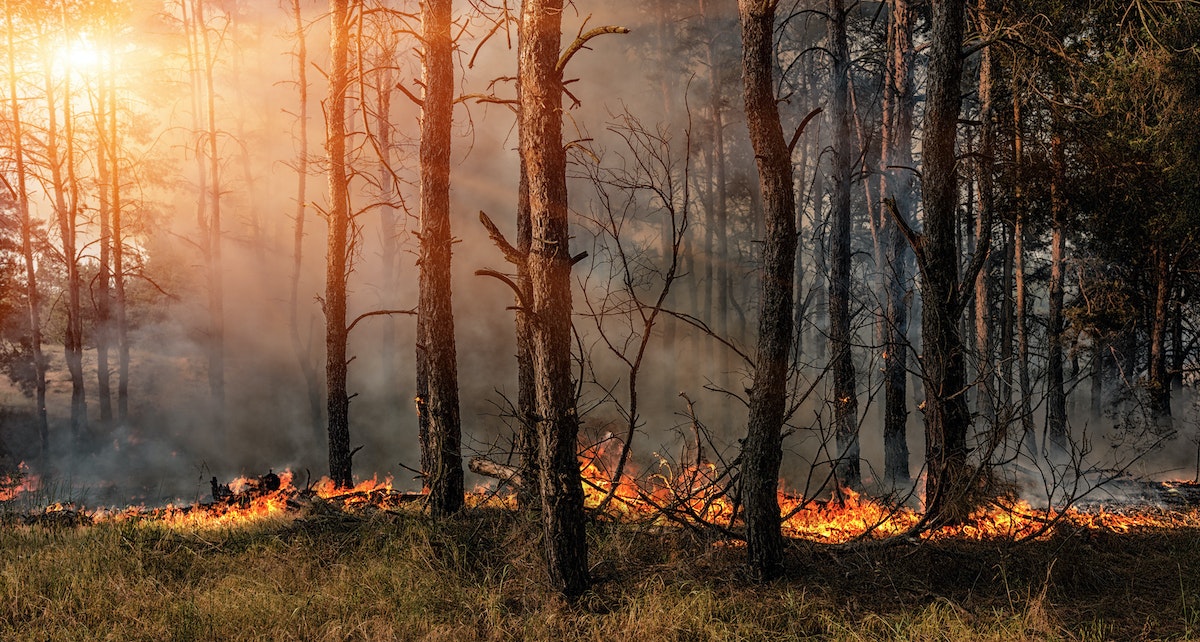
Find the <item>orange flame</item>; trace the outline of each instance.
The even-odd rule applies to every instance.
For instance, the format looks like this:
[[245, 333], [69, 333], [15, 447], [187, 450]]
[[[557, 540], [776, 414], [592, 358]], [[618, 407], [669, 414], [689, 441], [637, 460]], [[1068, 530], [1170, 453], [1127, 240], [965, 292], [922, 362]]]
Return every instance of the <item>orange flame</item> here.
[[9, 501], [24, 493], [37, 491], [41, 486], [40, 476], [29, 473], [28, 468], [25, 462], [20, 462], [18, 466], [16, 475], [0, 481], [0, 501]]

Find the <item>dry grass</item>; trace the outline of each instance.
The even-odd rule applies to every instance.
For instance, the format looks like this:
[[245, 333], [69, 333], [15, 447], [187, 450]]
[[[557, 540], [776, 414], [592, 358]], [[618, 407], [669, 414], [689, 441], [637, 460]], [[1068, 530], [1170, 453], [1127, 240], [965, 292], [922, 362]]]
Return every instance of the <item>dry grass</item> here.
[[482, 509], [440, 523], [416, 515], [349, 516], [333, 511], [214, 530], [170, 528], [156, 522], [108, 523], [83, 528], [0, 527], [0, 639], [7, 640], [992, 640], [1087, 640], [1188, 639], [1200, 633], [1200, 533], [1190, 530], [1120, 534], [1080, 532], [1017, 547], [969, 542], [943, 542], [857, 550], [797, 544], [789, 556], [788, 579], [767, 585], [752, 584], [742, 575], [740, 551], [683, 532], [651, 533], [624, 526], [597, 524], [590, 531], [596, 589], [577, 604], [568, 606], [545, 588], [540, 568], [537, 521], [529, 516]]

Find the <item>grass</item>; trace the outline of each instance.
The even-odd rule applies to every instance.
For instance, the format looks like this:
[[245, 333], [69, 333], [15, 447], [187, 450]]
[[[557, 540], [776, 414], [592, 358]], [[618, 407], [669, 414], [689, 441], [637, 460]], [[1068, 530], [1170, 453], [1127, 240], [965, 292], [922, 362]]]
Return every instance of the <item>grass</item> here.
[[789, 553], [787, 578], [764, 586], [747, 581], [741, 569], [741, 551], [683, 531], [648, 532], [626, 525], [595, 524], [589, 531], [595, 589], [576, 604], [566, 604], [544, 585], [536, 517], [480, 508], [446, 521], [389, 512], [357, 517], [319, 508], [306, 515], [215, 529], [175, 528], [152, 521], [104, 523], [78, 528], [0, 527], [0, 640], [925, 640], [1099, 640], [1188, 639], [1200, 633], [1200, 531], [1185, 529], [1117, 534], [1082, 530], [1019, 546], [991, 543], [947, 541], [879, 548], [835, 548], [797, 542]]

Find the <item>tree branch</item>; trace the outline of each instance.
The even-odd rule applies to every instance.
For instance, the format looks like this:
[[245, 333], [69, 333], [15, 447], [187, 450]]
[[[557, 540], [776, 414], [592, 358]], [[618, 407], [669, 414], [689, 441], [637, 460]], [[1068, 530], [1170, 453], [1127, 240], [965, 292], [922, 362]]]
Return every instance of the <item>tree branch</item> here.
[[556, 66], [556, 71], [561, 76], [566, 66], [574, 55], [584, 48], [587, 42], [598, 36], [611, 33], [620, 34], [629, 34], [629, 28], [614, 26], [604, 26], [598, 27], [578, 36], [562, 55], [559, 60]]
[[530, 317], [536, 319], [533, 313], [533, 309], [524, 292], [511, 278], [495, 270], [489, 269], [480, 269], [475, 271], [475, 275], [480, 276], [488, 276], [498, 279], [507, 285], [515, 294], [521, 310], [530, 315]]
[[788, 147], [789, 155], [793, 152], [794, 148], [810, 121], [824, 110], [821, 108], [816, 108], [811, 111], [801, 122], [795, 131], [789, 143]]
[[409, 90], [401, 83], [398, 83], [394, 86], [399, 90], [414, 103], [418, 106], [424, 108], [424, 101], [418, 97]]
[[488, 232], [490, 238], [502, 253], [506, 261], [514, 265], [520, 266], [525, 264], [527, 260], [527, 255], [511, 245], [506, 239], [503, 234], [489, 217], [481, 210], [479, 213], [479, 218], [481, 223]]
[[399, 314], [406, 315], [411, 315], [415, 316], [418, 313], [414, 310], [375, 310], [358, 315], [347, 327], [346, 331], [348, 335], [359, 322], [367, 318], [375, 316], [387, 316]]
[[894, 222], [913, 250], [916, 256], [921, 273], [924, 274], [926, 264], [923, 243], [923, 236], [914, 230], [899, 212], [896, 206], [895, 197], [888, 197], [883, 200], [885, 208]]

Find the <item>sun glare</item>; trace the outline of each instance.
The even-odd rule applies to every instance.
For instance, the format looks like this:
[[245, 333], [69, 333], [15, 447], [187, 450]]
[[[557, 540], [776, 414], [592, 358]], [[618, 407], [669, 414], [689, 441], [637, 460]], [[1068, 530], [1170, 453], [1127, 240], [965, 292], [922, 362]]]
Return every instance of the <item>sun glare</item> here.
[[101, 67], [103, 60], [103, 54], [93, 41], [85, 34], [60, 45], [55, 50], [53, 59], [55, 72], [61, 75], [73, 73], [86, 75], [94, 73]]

